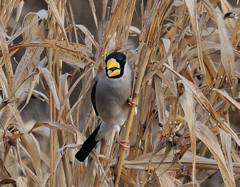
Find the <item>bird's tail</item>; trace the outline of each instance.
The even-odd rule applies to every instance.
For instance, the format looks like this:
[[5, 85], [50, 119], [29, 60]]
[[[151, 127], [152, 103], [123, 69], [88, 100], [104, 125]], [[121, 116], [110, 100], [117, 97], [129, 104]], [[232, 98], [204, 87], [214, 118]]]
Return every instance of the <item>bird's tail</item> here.
[[95, 140], [95, 138], [100, 128], [100, 124], [94, 131], [87, 139], [83, 144], [80, 150], [76, 153], [75, 157], [81, 162], [83, 162], [90, 153], [95, 146], [99, 142]]

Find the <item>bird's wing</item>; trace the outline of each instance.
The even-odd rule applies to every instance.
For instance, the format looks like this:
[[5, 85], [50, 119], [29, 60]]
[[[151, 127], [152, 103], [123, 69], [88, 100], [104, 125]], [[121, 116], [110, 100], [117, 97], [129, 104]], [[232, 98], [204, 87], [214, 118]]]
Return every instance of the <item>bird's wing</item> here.
[[91, 99], [93, 106], [93, 107], [97, 116], [99, 115], [99, 114], [96, 107], [96, 89], [98, 81], [98, 79], [99, 78], [95, 77], [92, 83]]

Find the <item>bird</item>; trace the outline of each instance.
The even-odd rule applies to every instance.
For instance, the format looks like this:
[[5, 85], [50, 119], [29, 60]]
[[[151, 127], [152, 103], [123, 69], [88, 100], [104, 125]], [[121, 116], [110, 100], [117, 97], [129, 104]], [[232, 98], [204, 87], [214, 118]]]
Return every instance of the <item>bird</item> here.
[[120, 126], [124, 124], [128, 116], [129, 106], [134, 104], [130, 97], [132, 92], [133, 84], [133, 71], [129, 62], [125, 54], [120, 52], [113, 52], [108, 55], [105, 60], [106, 68], [101, 71], [98, 75], [94, 77], [91, 87], [91, 99], [93, 107], [97, 116], [100, 116], [101, 122], [83, 144], [80, 150], [76, 153], [75, 157], [82, 163], [87, 157], [98, 142], [105, 134], [113, 129], [116, 131], [116, 140], [124, 150], [130, 147], [124, 144], [129, 141], [121, 139], [119, 134], [120, 130]]

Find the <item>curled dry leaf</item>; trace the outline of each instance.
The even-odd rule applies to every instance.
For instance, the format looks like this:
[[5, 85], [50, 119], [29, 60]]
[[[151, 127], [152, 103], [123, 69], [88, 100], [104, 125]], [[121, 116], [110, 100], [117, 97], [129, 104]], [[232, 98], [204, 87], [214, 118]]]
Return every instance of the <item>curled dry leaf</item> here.
[[58, 130], [62, 130], [73, 133], [76, 133], [77, 129], [76, 131], [76, 127], [70, 124], [59, 123], [53, 122], [48, 122], [38, 121], [38, 123], [37, 121], [29, 132], [28, 132], [29, 134], [32, 133], [33, 130], [39, 127], [44, 126], [42, 127], [47, 127], [51, 129]]
[[231, 150], [231, 135], [220, 129], [219, 129], [222, 148], [223, 150], [226, 163], [226, 167], [228, 168], [229, 175], [230, 175], [232, 180], [234, 181], [233, 163], [232, 161]]
[[65, 29], [64, 28], [64, 24], [60, 16], [59, 12], [55, 3], [56, 2], [54, 2], [50, 0], [45, 0], [53, 14], [52, 14], [56, 19], [59, 26], [64, 36], [66, 42], [68, 43], [68, 40]]
[[234, 54], [232, 48], [231, 42], [230, 42], [227, 30], [224, 24], [223, 18], [219, 15], [218, 14], [217, 22], [219, 31], [219, 35], [221, 46], [221, 61], [224, 67], [225, 71], [226, 74], [229, 79], [230, 83], [235, 77], [235, 65]]
[[91, 33], [84, 25], [78, 24], [76, 25], [75, 26], [81, 30], [85, 35], [92, 43], [96, 50], [99, 50], [99, 46], [95, 39], [94, 38], [94, 37]]
[[[135, 159], [130, 161], [124, 160], [124, 164], [123, 162], [124, 167], [144, 171], [146, 171], [146, 169], [149, 165], [149, 161], [151, 157], [151, 154], [145, 154]], [[213, 159], [209, 158], [207, 158], [196, 155], [196, 169], [202, 170], [206, 169], [213, 170], [218, 170], [219, 168], [217, 161]], [[192, 153], [187, 151], [183, 156], [180, 161], [182, 164], [186, 165], [187, 168], [192, 168]], [[163, 162], [158, 172], [161, 172], [167, 169], [168, 167], [172, 162], [174, 155], [170, 152], [169, 154]], [[158, 153], [152, 157], [151, 165], [150, 166], [154, 168], [158, 167], [159, 162], [159, 158], [163, 158], [164, 153]], [[169, 171], [179, 171], [180, 167], [179, 163], [175, 163], [170, 169], [169, 167]], [[239, 173], [240, 171], [240, 165], [238, 164], [234, 164], [234, 172]], [[109, 165], [109, 167], [113, 165], [115, 160], [113, 160]]]
[[27, 48], [26, 51], [22, 57], [16, 70], [16, 72], [14, 77], [17, 89], [15, 94], [17, 98], [21, 97], [27, 91], [29, 91], [28, 87], [32, 86], [31, 82], [31, 78], [34, 77], [33, 79], [35, 79], [34, 75], [35, 73], [34, 71], [37, 66], [40, 67], [41, 62], [40, 60], [40, 56], [44, 50], [44, 48], [40, 47], [34, 47], [32, 48]]
[[55, 105], [58, 110], [60, 109], [60, 103], [57, 92], [55, 85], [54, 79], [53, 78], [51, 74], [48, 69], [39, 67], [35, 69], [37, 70], [36, 71], [38, 74], [39, 72], [41, 76], [43, 76], [46, 81], [47, 84], [52, 92], [53, 96], [53, 98]]
[[89, 1], [91, 8], [94, 19], [95, 24], [97, 29], [98, 29], [98, 23], [96, 13], [96, 9], [94, 3], [94, 1], [93, 0], [89, 0]]
[[217, 92], [217, 94], [226, 100], [230, 103], [231, 103], [232, 106], [236, 107], [237, 110], [240, 111], [240, 103], [235, 100], [231, 97], [229, 95], [226, 91], [218, 89], [214, 89], [216, 88], [212, 89], [212, 91]]
[[67, 63], [71, 65], [75, 66], [79, 68], [84, 69], [85, 65], [85, 63], [80, 59], [76, 56], [72, 54], [60, 51], [59, 50], [58, 57], [58, 58]]
[[11, 183], [14, 187], [15, 185], [19, 187], [24, 187], [28, 186], [27, 178], [26, 177], [22, 177], [18, 176], [16, 177], [11, 177], [0, 180], [0, 186], [6, 185], [8, 184], [10, 185]]
[[7, 85], [8, 97], [6, 94], [6, 97], [14, 98], [14, 79], [13, 70], [10, 57], [7, 43], [5, 37], [7, 36], [5, 30], [4, 31], [4, 26], [1, 18], [0, 20], [0, 44], [2, 53], [5, 66], [6, 76], [8, 84]]
[[223, 153], [222, 154], [221, 148], [215, 136], [212, 132], [206, 125], [201, 123], [198, 120], [196, 127], [196, 135], [208, 148], [213, 155], [215, 160], [216, 160], [221, 173], [224, 181], [226, 185], [231, 186], [235, 186], [234, 178], [233, 177], [227, 167], [226, 164]]
[[176, 179], [171, 176], [171, 175], [166, 172], [164, 173], [160, 176], [158, 178], [160, 186], [171, 187], [175, 187], [176, 185], [175, 186]]
[[160, 123], [165, 124], [167, 120], [166, 118], [165, 111], [166, 110], [164, 102], [164, 97], [163, 99], [164, 95], [163, 92], [162, 83], [161, 79], [157, 77], [154, 77], [155, 90], [156, 94], [157, 98], [156, 96], [156, 101], [158, 109], [158, 114], [159, 122], [162, 122]]
[[[32, 134], [29, 134], [25, 133], [24, 135], [20, 137], [23, 147], [25, 148], [27, 153], [29, 154], [32, 161], [32, 164], [34, 168], [36, 175], [34, 173], [33, 177], [36, 178], [37, 181], [41, 181], [42, 179], [42, 171], [41, 166], [40, 149], [39, 144], [38, 142]], [[32, 172], [28, 167], [24, 167], [25, 172]]]
[[59, 93], [60, 102], [62, 103], [66, 97], [68, 90], [69, 84], [69, 80], [71, 76], [70, 74], [66, 73], [62, 75], [61, 74], [59, 81], [59, 89], [60, 93], [59, 91], [60, 95]]
[[32, 12], [31, 12], [27, 14], [24, 18], [22, 27], [24, 28], [25, 26], [25, 29], [28, 25], [30, 27], [22, 34], [23, 36], [23, 40], [26, 41], [32, 40], [35, 36], [38, 30], [38, 24], [39, 18], [37, 14]]
[[179, 82], [184, 88], [180, 89], [180, 90], [184, 90], [184, 92], [180, 91], [181, 93], [181, 95], [179, 101], [183, 109], [185, 115], [185, 119], [187, 123], [189, 131], [191, 147], [192, 151], [192, 161], [193, 165], [192, 172], [192, 177], [195, 178], [196, 168], [195, 169], [196, 163], [196, 157], [195, 159], [196, 153], [196, 116], [195, 111], [196, 103], [194, 99], [194, 95], [188, 84], [185, 80], [183, 80]]
[[132, 26], [130, 26], [130, 28], [129, 32], [132, 34], [137, 34], [137, 35], [141, 34], [141, 30], [139, 28]]

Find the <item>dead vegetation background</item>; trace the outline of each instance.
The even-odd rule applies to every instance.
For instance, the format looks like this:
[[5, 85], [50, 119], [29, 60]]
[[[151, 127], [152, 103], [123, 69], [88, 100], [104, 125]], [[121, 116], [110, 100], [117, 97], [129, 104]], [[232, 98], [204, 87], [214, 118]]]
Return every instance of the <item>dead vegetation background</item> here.
[[[32, 10], [30, 5], [19, 0], [1, 0], [0, 21], [0, 89], [0, 186], [85, 186], [190, 186], [240, 186], [240, 161], [239, 152], [240, 140], [234, 123], [239, 123], [240, 99], [240, 63], [239, 42], [240, 10], [231, 6], [227, 0], [162, 0], [154, 0], [142, 1], [138, 0], [88, 1], [89, 10], [84, 6], [77, 6], [75, 1], [49, 0], [41, 1], [46, 10], [30, 12], [37, 8], [37, 3]], [[107, 135], [84, 163], [79, 162], [73, 157], [80, 146], [99, 121], [92, 110], [88, 92], [93, 77], [104, 68], [104, 56], [116, 50], [126, 53], [133, 66], [136, 78], [132, 99], [138, 104], [138, 113], [134, 116], [134, 107], [130, 108], [129, 116], [125, 126], [122, 130], [122, 137], [128, 139], [130, 134], [130, 150], [126, 152], [120, 149], [114, 140], [114, 132]], [[91, 22], [94, 27], [88, 28], [76, 20], [82, 19], [87, 23], [90, 14], [92, 17]], [[233, 1], [232, 5], [237, 5], [239, 1]]]

